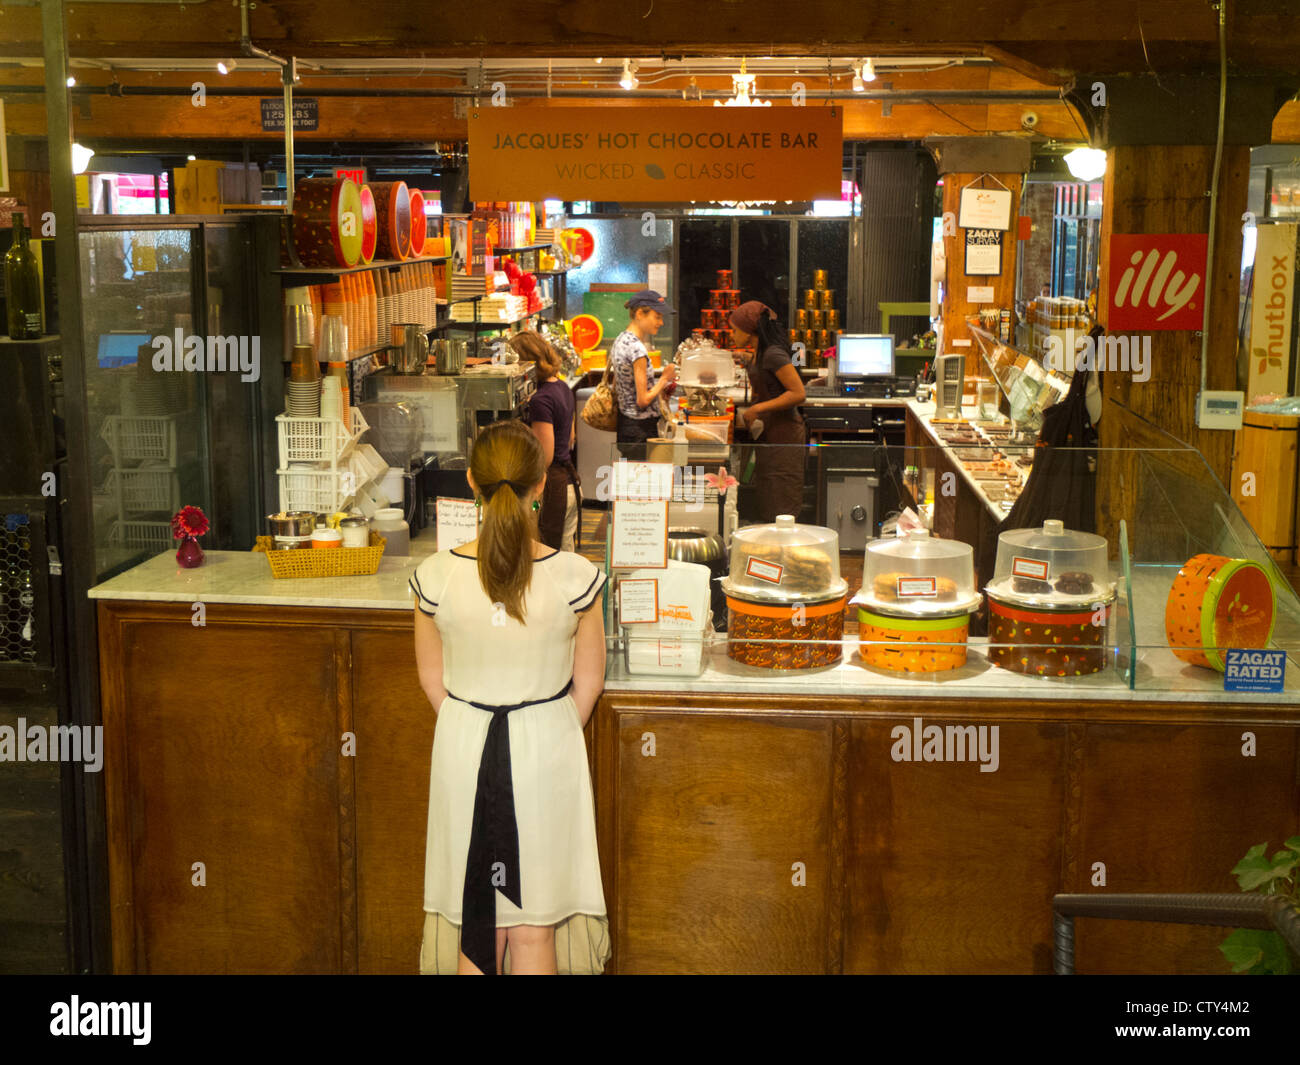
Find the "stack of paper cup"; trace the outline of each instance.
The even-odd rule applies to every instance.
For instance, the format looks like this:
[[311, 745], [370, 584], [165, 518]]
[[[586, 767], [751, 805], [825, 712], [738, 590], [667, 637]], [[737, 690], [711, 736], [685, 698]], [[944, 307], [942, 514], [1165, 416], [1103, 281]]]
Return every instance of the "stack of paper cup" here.
[[325, 376], [321, 382], [320, 417], [323, 419], [342, 420], [342, 395], [339, 378], [335, 376]]

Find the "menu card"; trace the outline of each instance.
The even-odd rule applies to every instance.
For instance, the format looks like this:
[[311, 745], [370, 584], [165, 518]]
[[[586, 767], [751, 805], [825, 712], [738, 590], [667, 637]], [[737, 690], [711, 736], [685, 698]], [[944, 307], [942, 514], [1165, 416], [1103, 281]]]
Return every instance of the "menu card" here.
[[658, 581], [654, 579], [638, 579], [624, 579], [619, 584], [619, 611], [620, 623], [624, 625], [654, 623], [658, 621]]
[[667, 568], [668, 504], [667, 500], [617, 500], [613, 501], [610, 562], [611, 568]]

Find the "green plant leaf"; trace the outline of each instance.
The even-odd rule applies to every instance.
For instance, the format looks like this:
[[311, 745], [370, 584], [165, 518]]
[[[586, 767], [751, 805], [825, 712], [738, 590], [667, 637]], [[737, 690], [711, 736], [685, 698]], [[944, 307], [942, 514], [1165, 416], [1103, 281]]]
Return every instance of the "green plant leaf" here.
[[1283, 846], [1293, 851], [1300, 853], [1300, 835], [1289, 838], [1284, 842]]
[[1271, 860], [1272, 869], [1289, 876], [1290, 872], [1300, 863], [1300, 854], [1286, 850], [1282, 850], [1274, 854]]
[[1263, 856], [1264, 844], [1256, 848], [1252, 848], [1242, 860], [1231, 870], [1231, 874], [1236, 877], [1242, 891], [1250, 891], [1266, 880], [1272, 873], [1273, 868], [1271, 863]]
[[1251, 847], [1246, 853], [1243, 860], [1247, 860], [1264, 856], [1267, 846], [1267, 842]]
[[1285, 874], [1274, 869], [1267, 865], [1261, 869], [1252, 869], [1238, 876], [1238, 882], [1243, 892], [1253, 891], [1278, 879], [1285, 879]]
[[1264, 946], [1259, 940], [1268, 933], [1246, 929], [1236, 929], [1219, 944], [1220, 951], [1233, 966], [1233, 971], [1239, 973], [1250, 969], [1264, 958]]

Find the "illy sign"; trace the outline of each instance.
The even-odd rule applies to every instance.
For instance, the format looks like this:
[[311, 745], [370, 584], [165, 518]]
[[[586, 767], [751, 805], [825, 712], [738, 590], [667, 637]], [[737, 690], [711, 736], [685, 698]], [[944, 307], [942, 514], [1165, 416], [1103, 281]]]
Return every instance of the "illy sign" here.
[[1110, 242], [1107, 328], [1109, 332], [1138, 332], [1162, 330], [1193, 330], [1201, 328], [1206, 273], [1207, 239], [1206, 234], [1111, 234]]

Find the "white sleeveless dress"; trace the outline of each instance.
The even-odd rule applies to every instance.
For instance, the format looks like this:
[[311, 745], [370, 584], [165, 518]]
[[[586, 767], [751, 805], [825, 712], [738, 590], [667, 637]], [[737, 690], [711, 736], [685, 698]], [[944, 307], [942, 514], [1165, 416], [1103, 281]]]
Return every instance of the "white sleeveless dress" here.
[[418, 567], [409, 583], [418, 609], [435, 618], [442, 642], [444, 683], [449, 695], [438, 711], [431, 767], [424, 901], [426, 915], [420, 965], [422, 973], [456, 973], [464, 886], [480, 760], [493, 714], [471, 704], [494, 706], [534, 703], [508, 713], [511, 769], [518, 829], [521, 907], [495, 890], [496, 926], [555, 925], [557, 958], [561, 973], [601, 973], [610, 953], [607, 914], [597, 852], [593, 796], [585, 743], [572, 695], [559, 695], [571, 679], [579, 614], [599, 603], [606, 576], [582, 555], [557, 551], [535, 560], [525, 604], [525, 625], [493, 605], [480, 585], [475, 557], [454, 550], [435, 553]]

